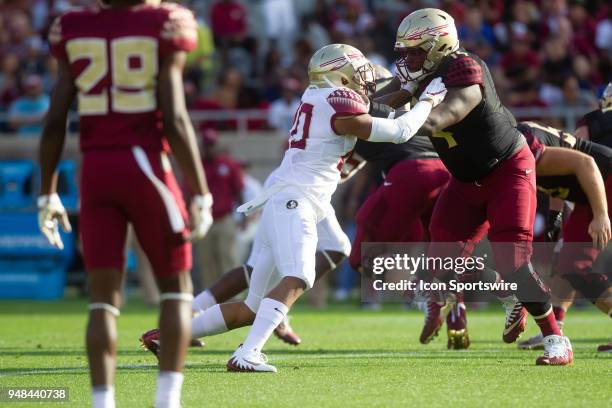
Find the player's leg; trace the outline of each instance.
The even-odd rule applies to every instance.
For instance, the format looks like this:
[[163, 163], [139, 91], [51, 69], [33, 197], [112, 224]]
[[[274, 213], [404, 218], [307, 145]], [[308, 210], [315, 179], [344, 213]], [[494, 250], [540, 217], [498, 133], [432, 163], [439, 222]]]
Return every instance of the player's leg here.
[[[86, 346], [90, 369], [92, 386], [92, 401], [94, 408], [109, 408], [115, 406], [114, 395], [114, 380], [116, 361], [116, 342], [117, 336], [116, 319], [119, 314], [121, 282], [124, 265], [124, 250], [127, 231], [127, 222], [122, 211], [112, 205], [121, 186], [108, 181], [114, 177], [108, 167], [109, 156], [97, 153], [89, 153], [84, 156], [80, 190], [81, 196], [80, 225], [85, 266], [88, 273], [90, 297], [89, 314], [86, 335]], [[109, 184], [115, 188], [108, 189]]]
[[201, 312], [218, 303], [224, 303], [248, 288], [253, 267], [256, 263], [263, 244], [263, 239], [260, 226], [258, 225], [254, 238], [252, 248], [246, 263], [227, 272], [220, 277], [211, 287], [206, 289], [194, 298], [193, 307], [195, 312]]
[[[191, 302], [193, 298], [191, 279], [188, 272], [192, 267], [192, 245], [185, 239], [188, 233], [187, 224], [188, 216], [179, 186], [171, 170], [163, 166], [163, 159], [160, 153], [135, 151], [127, 169], [133, 171], [133, 185], [129, 191], [124, 194], [125, 210], [140, 244], [150, 262], [158, 283], [161, 294], [160, 328], [157, 346], [163, 345], [159, 351], [159, 369], [156, 394], [156, 407], [180, 407], [180, 398], [183, 379], [183, 369], [186, 351], [190, 341]], [[156, 344], [153, 340], [143, 336], [142, 340], [145, 345]]]
[[[532, 252], [533, 226], [537, 204], [535, 184], [535, 162], [530, 150], [526, 147], [506, 162], [484, 181], [488, 184], [487, 217], [490, 223], [489, 238], [492, 244], [498, 272], [507, 280], [517, 284], [516, 297], [533, 317], [540, 329], [544, 338], [545, 354], [535, 362], [542, 365], [565, 365], [571, 363], [573, 355], [569, 340], [563, 336], [556, 322], [550, 301], [549, 289], [545, 286], [530, 263]], [[515, 327], [522, 327], [520, 313]]]
[[[560, 329], [563, 329], [565, 313], [572, 305], [576, 291], [571, 286], [568, 281], [563, 278], [559, 273], [548, 271], [553, 275], [548, 277], [542, 276], [543, 278], [550, 288], [551, 294], [551, 303], [553, 307], [553, 312], [558, 325]], [[523, 341], [517, 343], [517, 347], [520, 349], [527, 350], [544, 349], [543, 337], [541, 333], [539, 333]], [[537, 272], [542, 272], [540, 268]]]
[[[429, 227], [429, 231], [432, 242], [428, 251], [428, 257], [452, 257], [469, 256], [474, 247], [484, 236], [488, 228], [484, 207], [478, 203], [481, 188], [473, 184], [462, 183], [452, 178], [447, 187], [440, 193], [434, 208]], [[448, 335], [450, 341], [446, 344], [451, 348], [465, 348], [469, 346], [469, 338], [467, 330], [467, 317], [460, 293], [454, 294], [451, 302], [446, 299], [440, 299], [437, 294], [431, 293], [426, 306], [425, 323], [420, 336], [420, 342], [427, 345], [438, 333], [445, 319], [453, 309], [454, 313]], [[451, 276], [437, 275], [440, 280], [449, 280]], [[433, 277], [424, 275], [425, 280]]]
[[262, 223], [276, 265], [282, 278], [278, 284], [266, 294], [259, 304], [254, 322], [242, 346], [237, 350], [229, 361], [227, 367], [229, 371], [261, 371], [276, 372], [275, 368], [267, 363], [261, 351], [273, 331], [286, 316], [290, 308], [306, 289], [313, 286], [315, 278], [315, 258], [317, 242], [316, 215], [311, 203], [297, 190], [289, 189], [279, 194], [267, 203], [262, 215]]

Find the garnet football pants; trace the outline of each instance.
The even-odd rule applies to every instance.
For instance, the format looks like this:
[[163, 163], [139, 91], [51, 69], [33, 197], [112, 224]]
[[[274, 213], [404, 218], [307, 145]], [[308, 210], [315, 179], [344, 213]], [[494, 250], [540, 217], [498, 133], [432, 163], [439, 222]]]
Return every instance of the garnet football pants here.
[[349, 261], [352, 267], [356, 269], [361, 263], [361, 242], [421, 242], [429, 240], [427, 229], [436, 200], [450, 179], [450, 174], [440, 159], [422, 159], [420, 160], [406, 160], [399, 162], [393, 166], [387, 175], [383, 184], [372, 194], [368, 198], [356, 214], [356, 233]]
[[[533, 235], [532, 230], [537, 205], [535, 179], [535, 159], [526, 144], [521, 150], [505, 161], [484, 179], [475, 183], [462, 182], [452, 177], [448, 186], [441, 194], [434, 209], [430, 226], [431, 239], [435, 242], [459, 242], [464, 246], [465, 252], [458, 252], [453, 256], [468, 255], [473, 247], [488, 233], [488, 237], [492, 244], [495, 258], [496, 269], [503, 277], [513, 273], [523, 265], [530, 261]], [[432, 245], [429, 256], [450, 256], [446, 251], [449, 247]]]
[[156, 275], [160, 277], [170, 277], [182, 271], [191, 269], [191, 244], [186, 241], [187, 231], [187, 214], [180, 190], [166, 158], [160, 152], [146, 151], [136, 147], [131, 150], [126, 149], [89, 151], [84, 154], [81, 178], [81, 200], [80, 223], [86, 269], [90, 270], [104, 268], [123, 269], [125, 264], [124, 254], [127, 224], [132, 224], [139, 243], [146, 254]]

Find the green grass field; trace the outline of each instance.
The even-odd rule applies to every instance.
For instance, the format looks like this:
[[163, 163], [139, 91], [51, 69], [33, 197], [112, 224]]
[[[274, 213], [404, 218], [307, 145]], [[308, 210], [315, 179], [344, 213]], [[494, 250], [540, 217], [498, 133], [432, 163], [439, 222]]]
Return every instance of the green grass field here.
[[[570, 312], [566, 320], [566, 333], [572, 338], [576, 361], [571, 367], [536, 367], [533, 362], [540, 351], [519, 351], [512, 345], [504, 345], [501, 341], [502, 311], [476, 311], [469, 315], [472, 348], [468, 351], [446, 351], [445, 333], [428, 346], [420, 346], [417, 339], [423, 316], [419, 311], [405, 311], [393, 306], [382, 312], [364, 312], [353, 306], [336, 306], [326, 311], [316, 311], [303, 307], [293, 313], [293, 326], [303, 337], [303, 344], [297, 347], [286, 346], [273, 337], [265, 350], [271, 362], [279, 368], [279, 374], [246, 374], [225, 372], [225, 362], [246, 334], [246, 329], [208, 339], [206, 348], [190, 350], [183, 394], [183, 407], [289, 406], [293, 407], [420, 406], [465, 406], [612, 407], [612, 355], [596, 355], [596, 344], [607, 342], [611, 333], [609, 320], [592, 308]], [[84, 301], [64, 301], [59, 303], [0, 302], [0, 387], [70, 387], [70, 406], [85, 407], [90, 405], [89, 381], [83, 343], [86, 315]], [[135, 304], [124, 308], [120, 320], [119, 367], [116, 384], [117, 407], [152, 407], [156, 375], [154, 356], [141, 350], [137, 340], [142, 332], [156, 325], [156, 311]], [[41, 403], [5, 404], [0, 406], [41, 406]], [[527, 334], [536, 333], [535, 325], [530, 323]]]

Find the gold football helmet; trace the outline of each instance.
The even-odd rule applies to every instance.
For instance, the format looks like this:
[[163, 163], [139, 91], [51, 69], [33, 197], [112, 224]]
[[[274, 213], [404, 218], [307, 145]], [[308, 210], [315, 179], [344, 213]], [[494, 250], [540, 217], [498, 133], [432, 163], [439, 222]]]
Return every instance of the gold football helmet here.
[[[431, 8], [425, 8], [413, 12], [403, 19], [397, 31], [395, 50], [401, 54], [396, 63], [399, 73], [405, 81], [418, 81], [430, 74], [435, 70], [443, 58], [459, 48], [459, 42], [454, 20], [449, 14], [439, 9]], [[410, 65], [406, 53], [408, 49], [417, 47], [426, 52], [426, 57], [419, 70], [409, 69]]]
[[322, 88], [331, 87], [347, 87], [367, 96], [373, 94], [376, 88], [374, 68], [367, 58], [357, 48], [344, 44], [332, 44], [323, 47], [316, 51], [311, 58], [308, 67], [308, 73], [310, 85]]
[[605, 111], [612, 110], [612, 82], [610, 82], [605, 89], [602, 96], [600, 101], [601, 105], [601, 110], [605, 112]]

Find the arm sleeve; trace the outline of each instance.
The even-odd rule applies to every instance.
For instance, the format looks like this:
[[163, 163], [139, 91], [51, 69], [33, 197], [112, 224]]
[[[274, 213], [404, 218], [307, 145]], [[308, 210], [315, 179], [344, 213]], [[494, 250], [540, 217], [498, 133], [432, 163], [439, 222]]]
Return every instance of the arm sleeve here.
[[372, 126], [370, 135], [367, 141], [376, 142], [381, 142], [404, 143], [414, 136], [419, 129], [423, 126], [432, 109], [431, 103], [427, 102], [418, 102], [412, 109], [396, 119], [372, 118]]
[[160, 34], [160, 53], [162, 56], [177, 51], [184, 51], [188, 52], [194, 50], [197, 45], [197, 23], [191, 11], [183, 7], [167, 4], [167, 15], [165, 21], [163, 22]]

